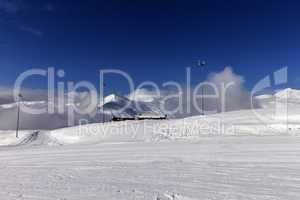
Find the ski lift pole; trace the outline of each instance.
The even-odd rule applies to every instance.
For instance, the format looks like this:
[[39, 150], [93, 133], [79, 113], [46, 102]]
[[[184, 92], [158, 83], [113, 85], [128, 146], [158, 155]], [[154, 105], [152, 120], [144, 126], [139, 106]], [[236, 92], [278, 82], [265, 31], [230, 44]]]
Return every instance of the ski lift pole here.
[[[204, 116], [205, 114], [205, 97], [204, 99], [205, 89], [203, 84], [202, 89], [202, 110]], [[201, 69], [203, 75], [204, 69], [204, 65]]]
[[17, 110], [17, 121], [16, 134], [16, 138], [20, 137], [19, 136], [19, 130], [20, 116], [20, 101], [22, 97], [22, 95], [20, 94], [18, 95]]
[[[201, 91], [202, 99], [201, 97], [202, 111], [202, 115], [205, 115], [205, 109], [204, 111], [205, 107], [205, 102], [204, 95], [205, 89], [204, 91], [204, 87], [202, 84]], [[207, 64], [208, 63], [204, 60], [201, 61], [200, 59], [198, 62], [198, 66], [202, 68], [201, 69], [202, 74], [204, 74], [203, 71], [204, 73], [204, 68]]]
[[103, 91], [102, 102], [102, 123], [105, 123], [105, 119], [104, 108], [104, 103], [105, 105], [104, 100], [104, 89], [106, 85], [106, 84], [103, 79], [102, 84]]

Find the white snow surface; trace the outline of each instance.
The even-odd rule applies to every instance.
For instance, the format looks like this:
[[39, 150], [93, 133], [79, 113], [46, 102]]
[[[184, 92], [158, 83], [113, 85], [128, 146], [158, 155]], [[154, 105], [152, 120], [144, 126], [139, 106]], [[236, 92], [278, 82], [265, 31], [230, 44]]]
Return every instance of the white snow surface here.
[[208, 199], [221, 200], [231, 199], [236, 200], [246, 199], [255, 200], [298, 200], [300, 196], [299, 190], [300, 184], [300, 138], [293, 136], [244, 136], [242, 137], [204, 137], [196, 142], [166, 142], [160, 143], [148, 142], [117, 142], [82, 145], [52, 146], [41, 145], [31, 146], [5, 147], [0, 148], [0, 178], [0, 199], [11, 200], [20, 199], [41, 200], [45, 199], [50, 200], [66, 199], [77, 200], [85, 199], [90, 200], [94, 199], [115, 200], [123, 199], [127, 200], [144, 199], [155, 200], [159, 199], [166, 200], [204, 200]]
[[243, 110], [206, 116], [198, 116], [181, 119], [177, 119], [158, 121], [153, 120], [137, 121], [113, 122], [101, 124], [92, 124], [52, 130], [28, 130], [19, 132], [19, 138], [15, 138], [15, 131], [0, 131], [0, 199], [7, 200], [136, 200], [300, 200], [300, 106], [293, 101], [289, 103], [290, 108], [288, 112], [274, 111], [275, 106], [284, 107], [283, 102], [275, 103], [270, 100], [266, 102], [265, 107], [255, 110]]

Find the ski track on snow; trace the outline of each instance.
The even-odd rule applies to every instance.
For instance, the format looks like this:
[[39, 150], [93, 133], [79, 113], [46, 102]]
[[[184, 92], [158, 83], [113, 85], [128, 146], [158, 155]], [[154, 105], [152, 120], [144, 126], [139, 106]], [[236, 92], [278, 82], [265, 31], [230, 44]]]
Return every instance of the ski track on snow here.
[[171, 199], [188, 200], [198, 199], [235, 200], [245, 199], [254, 200], [267, 199], [298, 200], [300, 196], [300, 138], [295, 137], [287, 138], [280, 136], [271, 138], [267, 137], [244, 137], [206, 138], [201, 142], [193, 143], [181, 142], [159, 143], [135, 143], [113, 144], [54, 146], [56, 147], [40, 146], [0, 149], [0, 199], [20, 199], [24, 200], [31, 199], [65, 199], [136, 199], [167, 200]]

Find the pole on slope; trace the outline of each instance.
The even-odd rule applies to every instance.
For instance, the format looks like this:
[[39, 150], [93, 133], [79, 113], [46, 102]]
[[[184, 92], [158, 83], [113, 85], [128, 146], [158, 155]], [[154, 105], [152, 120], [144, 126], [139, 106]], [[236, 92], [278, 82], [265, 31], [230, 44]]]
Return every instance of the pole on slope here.
[[286, 113], [286, 123], [287, 133], [289, 133], [289, 129], [290, 131], [289, 126], [289, 100], [290, 92], [291, 91], [287, 90], [287, 94], [286, 101], [287, 105], [286, 110], [287, 108]]
[[[202, 108], [202, 115], [205, 115], [205, 109], [204, 111], [205, 107], [204, 93], [205, 91], [204, 92], [204, 87], [202, 84], [201, 91], [202, 94], [200, 95], [202, 96], [201, 100]], [[201, 69], [202, 75], [204, 71], [204, 68], [207, 64], [208, 63], [204, 60], [199, 60], [198, 63], [198, 65]]]
[[[104, 98], [104, 91], [103, 91], [102, 102], [102, 123], [105, 123], [105, 119], [104, 108], [104, 103], [105, 105]], [[104, 89], [106, 85], [103, 79], [102, 84], [102, 86], [103, 90], [105, 90]]]
[[18, 95], [17, 110], [17, 119], [16, 134], [16, 138], [20, 137], [19, 136], [19, 130], [20, 116], [20, 101], [23, 96], [20, 94]]

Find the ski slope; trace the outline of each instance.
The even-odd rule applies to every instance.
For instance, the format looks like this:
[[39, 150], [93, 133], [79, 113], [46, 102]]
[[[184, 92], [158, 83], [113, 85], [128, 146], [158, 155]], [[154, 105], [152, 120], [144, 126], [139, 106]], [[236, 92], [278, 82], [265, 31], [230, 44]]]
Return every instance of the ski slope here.
[[55, 200], [59, 199], [86, 200], [99, 199], [125, 200], [144, 199], [154, 200], [161, 199], [172, 199], [189, 200], [194, 199], [239, 200], [243, 199], [260, 200], [272, 199], [291, 200], [298, 200], [300, 196], [299, 190], [300, 186], [300, 163], [299, 159], [300, 153], [300, 138], [294, 136], [290, 137], [284, 136], [245, 136], [243, 137], [203, 137], [201, 141], [195, 142], [173, 142], [151, 143], [138, 142], [112, 143], [103, 143], [91, 145], [43, 146], [22, 146], [11, 148], [0, 148], [0, 178], [0, 199], [14, 200], [19, 199]]
[[[263, 100], [264, 104], [261, 109], [253, 110], [242, 110], [206, 116], [196, 116], [183, 119], [174, 119], [159, 121], [152, 120], [102, 123], [98, 123], [52, 130], [32, 130], [21, 131], [19, 139], [14, 137], [15, 131], [0, 131], [0, 199], [9, 200], [95, 200], [196, 200], [300, 200], [300, 128], [299, 103], [294, 99], [288, 103], [288, 113], [285, 109], [284, 97], [272, 95], [257, 97]], [[278, 102], [274, 102], [274, 98], [280, 98]]]

